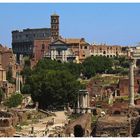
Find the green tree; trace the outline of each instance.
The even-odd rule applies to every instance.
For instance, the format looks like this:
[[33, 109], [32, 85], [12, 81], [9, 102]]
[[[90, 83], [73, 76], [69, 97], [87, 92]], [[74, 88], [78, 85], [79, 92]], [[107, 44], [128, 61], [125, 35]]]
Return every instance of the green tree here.
[[100, 74], [104, 73], [108, 73], [112, 70], [113, 62], [112, 64], [112, 60], [113, 59], [102, 56], [93, 56], [86, 58], [83, 63], [84, 69], [84, 75], [88, 78], [92, 77], [93, 76], [97, 73], [101, 73]]
[[56, 107], [67, 104], [68, 102], [72, 105], [77, 102], [76, 101], [77, 97], [77, 93], [80, 88], [80, 82], [76, 80], [74, 76], [69, 72], [64, 70], [63, 71], [57, 70], [47, 70], [47, 71], [43, 73], [40, 75], [35, 75], [37, 74], [32, 75], [29, 81], [30, 89], [31, 96], [34, 102], [39, 102], [39, 107], [42, 108], [46, 108], [51, 105]]
[[10, 108], [12, 107], [16, 107], [22, 103], [23, 97], [20, 93], [14, 93], [14, 94], [10, 96], [12, 97], [10, 97], [6, 100], [4, 104]]

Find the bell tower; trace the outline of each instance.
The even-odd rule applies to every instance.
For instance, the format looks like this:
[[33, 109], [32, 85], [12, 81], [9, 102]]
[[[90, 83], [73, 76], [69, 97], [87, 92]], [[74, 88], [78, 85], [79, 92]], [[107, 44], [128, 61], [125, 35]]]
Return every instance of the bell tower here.
[[51, 37], [55, 40], [59, 38], [59, 16], [56, 14], [52, 14], [51, 17]]

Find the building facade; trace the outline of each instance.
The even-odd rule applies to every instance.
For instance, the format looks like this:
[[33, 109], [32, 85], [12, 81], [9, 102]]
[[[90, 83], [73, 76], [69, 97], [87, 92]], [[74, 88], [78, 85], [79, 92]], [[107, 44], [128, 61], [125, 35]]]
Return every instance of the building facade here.
[[68, 44], [63, 41], [64, 40], [59, 39], [51, 43], [49, 47], [49, 51], [46, 53], [45, 57], [46, 57], [52, 60], [55, 60], [63, 62], [74, 62], [75, 60], [75, 56], [71, 49], [68, 45]]
[[51, 28], [47, 28], [31, 29], [23, 29], [23, 31], [17, 31], [19, 30], [12, 31], [12, 48], [15, 55], [16, 53], [16, 59], [19, 64], [20, 60], [20, 55], [25, 56], [30, 56], [32, 59], [34, 56], [34, 52], [35, 48], [34, 44], [36, 41], [34, 40], [49, 40], [47, 39], [53, 40], [57, 39], [59, 35], [59, 16], [55, 14], [54, 14], [52, 15], [51, 16]]
[[90, 44], [86, 42], [84, 38], [67, 38], [65, 39], [61, 39], [70, 47], [68, 48], [72, 48], [71, 49], [74, 54], [76, 58], [76, 63], [82, 63], [85, 58], [90, 56]]
[[123, 55], [122, 52], [122, 47], [120, 46], [114, 46], [103, 44], [99, 45], [91, 45], [90, 50], [91, 48], [90, 55], [93, 56], [100, 56], [113, 57]]
[[51, 42], [51, 40], [50, 39], [46, 39], [44, 40], [34, 40], [34, 47], [33, 51], [34, 55], [33, 59], [37, 62], [39, 62], [37, 61], [43, 58], [41, 57], [45, 57], [44, 56], [48, 51], [49, 53], [49, 46]]

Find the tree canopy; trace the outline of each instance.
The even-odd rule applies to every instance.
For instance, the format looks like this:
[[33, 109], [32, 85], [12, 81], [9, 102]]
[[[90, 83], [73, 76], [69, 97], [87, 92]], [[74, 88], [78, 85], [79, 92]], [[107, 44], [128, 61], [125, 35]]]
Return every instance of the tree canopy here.
[[105, 73], [109, 73], [112, 68], [113, 64], [111, 59], [106, 57], [100, 56], [92, 56], [87, 58], [86, 58], [83, 63], [84, 70], [83, 74], [84, 72], [84, 74], [87, 78], [91, 78], [91, 77], [96, 75], [94, 74], [101, 73], [99, 74]]
[[81, 64], [69, 63], [61, 63], [59, 62], [46, 59], [43, 59], [39, 61], [39, 62], [34, 68], [34, 69], [30, 71], [24, 70], [23, 74], [26, 75], [26, 79], [22, 89], [22, 93], [31, 94], [31, 96], [34, 102], [39, 102], [39, 107], [42, 108], [48, 108], [50, 105], [55, 107], [59, 106], [63, 106], [67, 104], [68, 103], [73, 106], [76, 102], [77, 97], [77, 93], [78, 91], [82, 86], [78, 80], [77, 80], [80, 74], [81, 66], [82, 68]]
[[58, 106], [65, 105], [68, 103], [69, 103], [73, 106], [76, 101], [77, 95], [77, 93], [80, 88], [80, 82], [76, 80], [74, 76], [72, 76], [72, 74], [65, 70], [62, 71], [58, 70], [48, 70], [43, 73], [39, 75], [37, 74], [33, 74], [29, 79], [28, 83], [29, 87], [28, 92], [31, 93], [31, 96], [34, 102], [39, 102], [39, 107], [42, 108], [46, 108], [51, 105], [52, 106], [56, 107]]

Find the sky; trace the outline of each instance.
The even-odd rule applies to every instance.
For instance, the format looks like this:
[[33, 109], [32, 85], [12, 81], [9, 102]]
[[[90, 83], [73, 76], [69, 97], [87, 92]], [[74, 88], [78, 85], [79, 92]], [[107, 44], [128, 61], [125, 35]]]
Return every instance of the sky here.
[[85, 38], [86, 41], [90, 43], [95, 43], [99, 44], [104, 43], [111, 45], [133, 46], [138, 44], [140, 41], [140, 3], [88, 3], [84, 4], [80, 3], [39, 3], [0, 3], [0, 44], [5, 45], [8, 47], [11, 47], [12, 36], [11, 31], [14, 30], [22, 30], [28, 28], [50, 28], [50, 14], [57, 13], [60, 17], [60, 35], [65, 38]]

